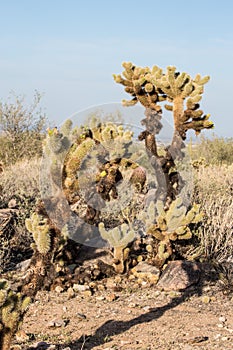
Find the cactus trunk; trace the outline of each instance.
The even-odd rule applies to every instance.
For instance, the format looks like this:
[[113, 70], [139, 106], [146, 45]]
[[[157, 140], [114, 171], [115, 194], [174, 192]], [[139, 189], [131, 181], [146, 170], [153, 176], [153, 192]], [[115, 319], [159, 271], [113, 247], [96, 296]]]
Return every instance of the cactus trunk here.
[[8, 332], [1, 334], [1, 331], [0, 333], [0, 350], [9, 350], [11, 345], [11, 341], [13, 336], [10, 332]]
[[181, 95], [179, 95], [175, 97], [173, 101], [173, 110], [174, 124], [175, 130], [179, 131], [180, 128], [182, 123], [181, 121], [182, 119], [184, 108], [184, 100]]
[[114, 248], [114, 263], [113, 265], [116, 272], [121, 274], [124, 273], [125, 268], [124, 263], [124, 247], [119, 246]]

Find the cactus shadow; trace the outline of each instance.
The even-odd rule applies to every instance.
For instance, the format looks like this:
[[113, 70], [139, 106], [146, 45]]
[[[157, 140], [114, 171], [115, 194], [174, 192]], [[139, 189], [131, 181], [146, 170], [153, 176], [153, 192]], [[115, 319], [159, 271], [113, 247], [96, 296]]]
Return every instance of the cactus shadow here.
[[[173, 298], [170, 302], [163, 306], [154, 307], [147, 312], [140, 315], [127, 321], [122, 321], [111, 319], [102, 324], [99, 328], [98, 327], [93, 335], [83, 335], [75, 341], [66, 345], [73, 349], [77, 349], [90, 350], [96, 347], [101, 345], [106, 344], [106, 339], [112, 340], [112, 337], [123, 333], [127, 331], [135, 325], [139, 325], [145, 323], [149, 323], [160, 318], [167, 311], [176, 307], [181, 304], [193, 295], [200, 296], [203, 294], [203, 288], [206, 283], [213, 282], [217, 280], [217, 276], [208, 272], [201, 270], [201, 275], [198, 284], [190, 287], [182, 291], [181, 290], [182, 294], [178, 296]], [[194, 272], [190, 268], [186, 272], [191, 279]], [[184, 269], [187, 267], [184, 265]]]

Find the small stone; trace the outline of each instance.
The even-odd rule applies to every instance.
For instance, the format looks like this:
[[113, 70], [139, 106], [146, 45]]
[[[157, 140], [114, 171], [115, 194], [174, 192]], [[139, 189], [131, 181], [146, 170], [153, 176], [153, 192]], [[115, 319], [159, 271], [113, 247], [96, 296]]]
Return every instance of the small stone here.
[[82, 296], [86, 297], [87, 298], [92, 296], [92, 294], [91, 290], [86, 290], [82, 292]]
[[85, 315], [81, 313], [77, 313], [77, 318], [83, 320], [87, 318], [86, 315]]
[[176, 298], [180, 296], [181, 295], [180, 292], [174, 291], [170, 291], [169, 293], [169, 297], [172, 298]]
[[217, 328], [223, 328], [225, 326], [221, 323], [216, 325], [219, 327]]
[[229, 337], [225, 336], [221, 338], [222, 341], [226, 341], [229, 340]]
[[210, 299], [211, 300], [209, 296], [203, 296], [202, 298], [202, 302], [206, 304], [210, 303]]
[[8, 208], [11, 208], [12, 209], [17, 207], [17, 200], [14, 198], [12, 198], [8, 203]]
[[99, 284], [97, 288], [99, 292], [100, 291], [104, 291], [105, 290], [105, 286], [103, 284]]
[[120, 283], [122, 280], [121, 276], [117, 275], [115, 278], [115, 282], [118, 283]]
[[89, 287], [92, 289], [96, 289], [97, 287], [97, 283], [93, 281], [92, 280], [89, 284]]
[[132, 270], [132, 273], [137, 276], [137, 273], [151, 273], [156, 275], [160, 273], [160, 271], [156, 266], [150, 265], [144, 261], [140, 261]]
[[219, 322], [224, 323], [227, 321], [226, 317], [224, 316], [220, 316], [219, 318]]
[[128, 307], [131, 308], [135, 308], [137, 305], [138, 304], [132, 302], [128, 304]]
[[73, 273], [75, 269], [77, 266], [76, 264], [72, 264], [68, 265], [68, 267], [71, 273]]
[[214, 339], [219, 340], [220, 336], [221, 338], [221, 333], [220, 335], [219, 333], [215, 335], [214, 338]]
[[106, 296], [106, 300], [110, 302], [115, 301], [118, 297], [117, 298], [116, 294], [112, 293]]
[[131, 344], [131, 342], [126, 340], [121, 340], [120, 344], [122, 345], [120, 346], [128, 345], [126, 344]]
[[73, 284], [73, 287], [72, 287], [75, 292], [82, 292], [88, 290], [89, 290], [89, 286], [85, 285], [77, 284]]
[[61, 286], [59, 285], [55, 287], [55, 292], [58, 293], [62, 293], [64, 290], [65, 289]]
[[21, 342], [25, 342], [29, 340], [29, 336], [27, 335], [25, 331], [21, 330], [19, 330], [16, 334], [16, 340], [21, 343]]
[[16, 265], [16, 269], [18, 269], [22, 272], [24, 272], [28, 269], [31, 262], [31, 259], [26, 259], [28, 260], [25, 260], [21, 262]]
[[155, 297], [157, 297], [161, 295], [161, 291], [157, 290], [159, 291], [154, 291], [156, 292], [152, 295]]
[[101, 301], [105, 300], [105, 297], [103, 296], [98, 296], [97, 295], [96, 300]]
[[69, 287], [67, 291], [67, 296], [68, 300], [72, 299], [73, 297], [74, 299], [75, 293], [72, 287]]
[[146, 312], [150, 311], [151, 307], [150, 309], [150, 306], [147, 306], [143, 307], [143, 310]]
[[63, 326], [66, 326], [67, 325], [69, 321], [67, 320], [53, 320], [48, 322], [47, 327], [52, 328], [59, 328]]
[[114, 279], [110, 278], [106, 281], [106, 288], [108, 289], [112, 289], [116, 287], [116, 283]]
[[228, 332], [233, 333], [233, 329], [227, 328], [225, 328]]

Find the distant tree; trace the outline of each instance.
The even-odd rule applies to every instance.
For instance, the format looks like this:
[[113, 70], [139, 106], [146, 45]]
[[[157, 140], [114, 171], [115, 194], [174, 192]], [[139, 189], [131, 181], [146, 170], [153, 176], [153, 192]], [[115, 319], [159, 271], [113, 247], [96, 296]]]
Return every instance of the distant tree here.
[[26, 107], [25, 96], [17, 96], [13, 93], [10, 94], [7, 102], [0, 102], [0, 141], [1, 145], [0, 152], [0, 161], [6, 165], [12, 164], [21, 159], [26, 158], [31, 158], [42, 153], [42, 139], [44, 138], [47, 121], [46, 117], [39, 105], [41, 100], [42, 96], [38, 91], [35, 91], [32, 104]]

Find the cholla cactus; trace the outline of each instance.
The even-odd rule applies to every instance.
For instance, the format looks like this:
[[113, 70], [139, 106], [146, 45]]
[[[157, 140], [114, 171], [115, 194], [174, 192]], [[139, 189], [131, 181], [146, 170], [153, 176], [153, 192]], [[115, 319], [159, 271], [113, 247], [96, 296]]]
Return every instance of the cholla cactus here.
[[48, 223], [47, 224], [47, 219], [40, 216], [36, 213], [34, 212], [31, 216], [31, 218], [25, 220], [25, 223], [27, 230], [33, 234], [33, 238], [35, 242], [36, 248], [41, 254], [47, 254], [50, 249], [50, 243], [51, 245], [50, 236], [50, 227]]
[[[198, 134], [203, 129], [213, 128], [213, 123], [209, 119], [209, 114], [203, 115], [203, 111], [199, 109], [199, 101], [201, 100], [204, 89], [204, 85], [209, 81], [210, 77], [208, 76], [202, 77], [198, 73], [193, 80], [191, 76], [184, 72], [181, 73], [176, 71], [176, 67], [172, 66], [168, 66], [165, 74], [162, 69], [154, 65], [151, 70], [149, 67], [140, 68], [130, 62], [121, 64], [124, 68], [122, 75], [113, 75], [115, 81], [125, 86], [125, 90], [134, 98], [130, 101], [123, 100], [123, 105], [130, 106], [135, 105], [138, 101], [146, 108], [160, 113], [162, 111], [161, 106], [157, 104], [162, 101], [167, 101], [172, 104], [165, 104], [166, 109], [173, 112], [174, 122], [175, 129], [183, 139], [186, 139], [186, 130], [193, 129]], [[186, 108], [184, 111], [184, 102], [186, 99]]]
[[16, 293], [11, 290], [6, 280], [0, 280], [0, 350], [9, 350], [11, 341], [15, 333], [16, 333], [21, 322], [24, 314], [31, 300], [29, 297], [22, 297], [20, 293]]
[[[142, 67], [137, 67], [130, 62], [124, 62], [122, 65], [124, 68], [123, 74], [122, 72], [123, 77], [120, 75], [113, 75], [115, 81], [125, 86], [125, 91], [131, 95], [133, 99], [129, 101], [125, 100], [122, 101], [124, 106], [132, 106], [139, 102], [146, 108], [150, 108], [159, 112], [161, 111], [161, 107], [157, 103], [157, 102], [165, 100], [165, 96], [164, 98], [162, 93], [160, 95], [155, 85], [150, 82], [151, 71], [149, 67], [140, 68]], [[162, 76], [162, 69], [160, 73]]]
[[[164, 205], [162, 201], [158, 201], [156, 205], [152, 202], [149, 207], [148, 214], [145, 221], [146, 228], [147, 234], [154, 236], [158, 241], [159, 241], [157, 251], [154, 258], [153, 261], [161, 267], [172, 254], [172, 242], [178, 240], [186, 240], [192, 238], [192, 233], [189, 226], [191, 224], [195, 224], [201, 221], [202, 215], [199, 210], [199, 206], [195, 203], [189, 211], [183, 204], [181, 198], [177, 198], [176, 200], [172, 202], [168, 210], [166, 212], [164, 209]], [[147, 249], [150, 253], [154, 253], [153, 248], [148, 246]]]
[[109, 230], [105, 230], [105, 229], [103, 222], [99, 223], [99, 230], [102, 237], [104, 239], [108, 241], [110, 245], [114, 248], [114, 256], [113, 265], [117, 273], [123, 273], [125, 270], [125, 261], [127, 260], [129, 252], [129, 249], [127, 248], [128, 244], [134, 240], [135, 234], [133, 230], [127, 224], [123, 224], [119, 226]]

